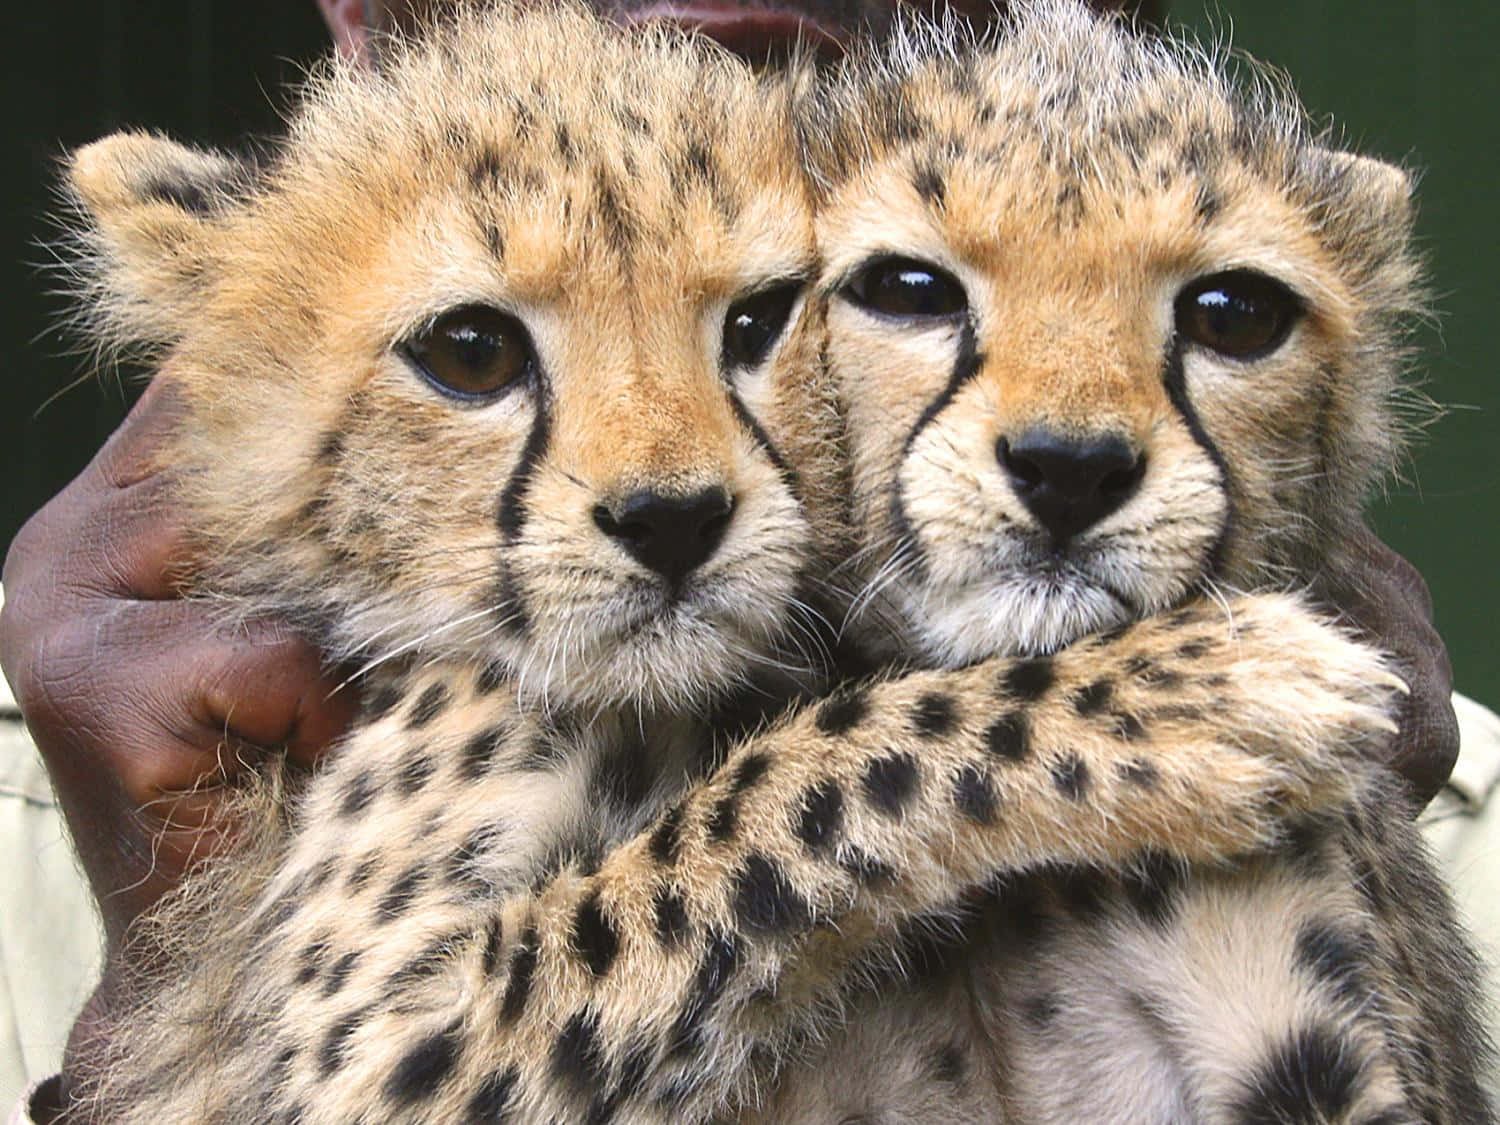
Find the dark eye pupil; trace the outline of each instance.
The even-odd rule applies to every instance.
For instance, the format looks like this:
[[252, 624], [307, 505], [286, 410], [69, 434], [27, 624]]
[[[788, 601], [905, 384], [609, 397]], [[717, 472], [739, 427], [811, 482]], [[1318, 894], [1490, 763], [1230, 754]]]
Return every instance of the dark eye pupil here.
[[464, 400], [487, 399], [523, 379], [533, 368], [533, 352], [529, 336], [518, 319], [492, 308], [468, 305], [443, 315], [429, 329], [406, 342], [401, 348], [426, 379], [449, 396]]
[[724, 363], [730, 367], [748, 367], [757, 365], [764, 360], [784, 328], [800, 288], [800, 283], [780, 286], [745, 298], [731, 306], [726, 315], [723, 340]]
[[492, 363], [503, 346], [502, 340], [482, 333], [471, 325], [456, 325], [449, 331], [448, 336], [452, 343], [455, 358], [463, 365], [476, 371], [481, 371]]
[[1224, 355], [1236, 358], [1253, 358], [1269, 353], [1284, 341], [1302, 310], [1297, 297], [1274, 279], [1249, 271], [1233, 271], [1204, 279], [1190, 286], [1179, 296], [1175, 313], [1178, 332], [1193, 342]]
[[886, 259], [867, 267], [851, 281], [845, 292], [858, 304], [887, 315], [912, 318], [948, 316], [963, 311], [967, 306], [966, 294], [958, 281], [941, 269], [908, 259]]

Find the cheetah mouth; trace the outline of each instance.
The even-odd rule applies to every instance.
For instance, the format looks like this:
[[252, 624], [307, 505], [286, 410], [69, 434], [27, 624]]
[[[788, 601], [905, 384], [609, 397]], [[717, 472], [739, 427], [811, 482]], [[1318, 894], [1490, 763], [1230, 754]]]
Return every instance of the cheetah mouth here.
[[786, 57], [801, 48], [822, 57], [837, 57], [844, 52], [844, 38], [838, 31], [799, 10], [774, 7], [745, 7], [710, 2], [689, 4], [655, 3], [626, 17], [630, 24], [663, 21], [700, 33], [752, 63], [765, 63]]

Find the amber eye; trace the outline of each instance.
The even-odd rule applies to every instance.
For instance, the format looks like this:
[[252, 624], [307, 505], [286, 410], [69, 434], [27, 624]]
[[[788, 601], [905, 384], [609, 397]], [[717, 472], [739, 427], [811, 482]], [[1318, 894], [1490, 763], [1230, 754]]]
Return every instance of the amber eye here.
[[528, 333], [518, 319], [490, 307], [474, 305], [455, 309], [437, 318], [430, 326], [400, 346], [403, 352], [427, 379], [448, 396], [468, 401], [492, 398], [531, 375], [535, 368], [535, 353]]
[[722, 362], [726, 368], [756, 366], [764, 360], [781, 334], [803, 285], [801, 281], [780, 284], [745, 297], [731, 305], [726, 314], [723, 327]]
[[1282, 284], [1260, 273], [1244, 270], [1236, 270], [1213, 275], [1193, 282], [1178, 295], [1174, 307], [1176, 330], [1179, 335], [1224, 356], [1241, 359], [1253, 359], [1270, 353], [1280, 346], [1303, 311], [1301, 300]]
[[843, 293], [855, 303], [871, 311], [890, 316], [904, 318], [944, 317], [962, 313], [967, 307], [966, 293], [957, 279], [939, 267], [908, 258], [890, 257], [875, 260], [861, 268], [844, 287]]

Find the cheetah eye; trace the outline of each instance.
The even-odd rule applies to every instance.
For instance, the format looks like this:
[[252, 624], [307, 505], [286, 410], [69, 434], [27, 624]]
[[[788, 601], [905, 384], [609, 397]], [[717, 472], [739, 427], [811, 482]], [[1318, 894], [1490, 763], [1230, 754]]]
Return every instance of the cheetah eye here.
[[730, 306], [724, 320], [722, 342], [722, 362], [725, 368], [745, 368], [757, 366], [764, 360], [783, 331], [795, 302], [803, 286], [801, 281], [780, 284], [745, 297]]
[[862, 268], [846, 284], [842, 292], [853, 302], [872, 312], [905, 319], [954, 316], [967, 309], [967, 297], [961, 283], [949, 273], [935, 266], [912, 259], [897, 257], [876, 259]]
[[529, 335], [517, 318], [485, 306], [471, 305], [449, 311], [436, 319], [430, 326], [401, 345], [400, 350], [428, 381], [447, 396], [466, 401], [489, 400], [528, 377], [535, 370], [535, 355]]
[[1176, 298], [1174, 311], [1177, 334], [1226, 357], [1252, 360], [1268, 354], [1281, 345], [1304, 310], [1301, 300], [1284, 285], [1260, 273], [1247, 270], [1235, 270], [1212, 275], [1191, 283]]

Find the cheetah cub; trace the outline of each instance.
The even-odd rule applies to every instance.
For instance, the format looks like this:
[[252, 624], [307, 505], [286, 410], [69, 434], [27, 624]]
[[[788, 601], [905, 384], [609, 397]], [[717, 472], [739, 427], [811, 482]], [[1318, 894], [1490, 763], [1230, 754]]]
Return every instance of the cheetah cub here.
[[[846, 541], [837, 405], [817, 361], [821, 319], [803, 295], [815, 268], [812, 214], [790, 118], [799, 75], [760, 78], [716, 50], [668, 31], [624, 33], [565, 6], [474, 11], [362, 71], [332, 66], [313, 82], [285, 140], [263, 168], [135, 133], [80, 150], [69, 169], [100, 338], [165, 350], [187, 408], [169, 453], [208, 562], [200, 587], [237, 613], [290, 616], [339, 658], [369, 663], [366, 716], [314, 777], [272, 776], [233, 856], [209, 865], [141, 931], [134, 1013], [79, 1093], [78, 1118], [130, 1121], [694, 1121], [751, 1104], [869, 973], [994, 876], [1054, 863], [1129, 868], [1144, 848], [1207, 864], [1274, 844], [1288, 820], [1348, 801], [1356, 762], [1388, 738], [1390, 679], [1376, 656], [1305, 614], [1262, 602], [1278, 626], [1227, 644], [1199, 622], [1163, 619], [1039, 664], [1007, 657], [852, 687], [757, 727], [818, 679], [818, 601]], [[1173, 679], [1151, 744], [1076, 707], [1073, 696], [1106, 679], [1110, 714], [1151, 717], [1164, 688], [1139, 668]], [[735, 724], [759, 731], [727, 749]], [[1266, 696], [1267, 679], [1301, 688]]]
[[[887, 54], [851, 65], [810, 130], [822, 195], [818, 224], [831, 366], [848, 418], [856, 528], [880, 566], [870, 594], [904, 653], [941, 667], [1007, 652], [1038, 653], [1026, 698], [1069, 708], [1084, 725], [1129, 738], [1140, 758], [1124, 766], [1143, 788], [1155, 785], [1155, 756], [1217, 704], [1183, 695], [1179, 677], [1220, 645], [1256, 645], [1300, 615], [1290, 598], [1188, 600], [1205, 590], [1317, 583], [1393, 455], [1402, 321], [1416, 303], [1409, 178], [1397, 168], [1330, 148], [1278, 84], [1236, 85], [1207, 58], [1063, 3], [1027, 3], [994, 42], [975, 45], [942, 30], [918, 29]], [[1370, 764], [1347, 810], [1304, 822], [1285, 846], [1224, 869], [1151, 860], [1123, 877], [1073, 868], [1010, 881], [923, 979], [866, 998], [842, 1035], [784, 1077], [765, 1119], [806, 1122], [1477, 1122], [1493, 1120], [1477, 1078], [1490, 1057], [1475, 1012], [1478, 965], [1394, 785]], [[1102, 628], [1138, 638], [1163, 611], [1182, 628], [1142, 644], [1133, 662], [1078, 683], [1057, 677]], [[1303, 682], [1272, 674], [1259, 685], [1261, 701], [1288, 704], [1339, 667], [1313, 660]], [[1099, 774], [1055, 759], [1057, 784], [1082, 806], [1097, 799]], [[1007, 736], [1013, 760], [1028, 761], [1047, 732], [1035, 719]]]

